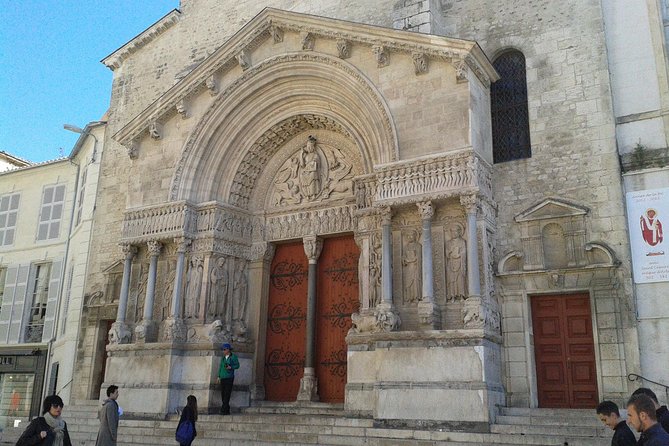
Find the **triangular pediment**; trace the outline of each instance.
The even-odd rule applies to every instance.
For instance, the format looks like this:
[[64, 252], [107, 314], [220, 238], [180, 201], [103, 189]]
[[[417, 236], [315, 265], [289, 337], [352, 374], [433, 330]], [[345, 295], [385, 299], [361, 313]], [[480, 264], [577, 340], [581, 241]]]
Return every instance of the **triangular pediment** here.
[[[344, 59], [347, 46], [365, 46], [372, 58], [379, 51], [408, 53], [414, 56], [444, 60], [457, 65], [458, 77], [466, 78], [466, 73], [470, 73], [486, 85], [498, 79], [498, 75], [477, 43], [471, 41], [424, 34], [332, 19], [274, 9], [266, 8], [243, 27], [226, 42], [114, 135], [114, 139], [128, 148], [130, 156], [133, 157], [135, 143], [149, 133], [154, 138], [159, 137], [161, 124], [177, 113], [187, 118], [188, 113], [184, 104], [188, 99], [208, 90], [212, 97], [220, 93], [217, 81], [233, 69], [241, 67], [241, 72], [256, 68], [264, 61], [262, 57], [255, 58], [254, 51], [262, 45], [282, 42], [284, 33], [299, 33], [305, 43], [310, 39], [328, 39], [336, 42], [340, 52], [339, 57]], [[301, 48], [287, 48], [283, 45], [276, 45], [275, 52], [304, 51], [319, 52], [305, 45]], [[226, 84], [231, 84], [228, 78]]]
[[121, 273], [123, 270], [123, 261], [119, 260], [113, 263], [103, 270], [102, 273], [106, 275], [118, 273]]
[[549, 198], [538, 203], [521, 213], [515, 216], [515, 221], [517, 222], [532, 221], [546, 219], [551, 219], [565, 217], [582, 216], [588, 213], [588, 208], [555, 198]]

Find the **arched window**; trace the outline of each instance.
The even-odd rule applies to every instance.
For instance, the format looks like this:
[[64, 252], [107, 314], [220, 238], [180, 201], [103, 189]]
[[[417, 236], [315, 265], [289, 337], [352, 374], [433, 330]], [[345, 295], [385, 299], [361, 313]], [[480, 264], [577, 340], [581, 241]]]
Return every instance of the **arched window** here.
[[493, 161], [497, 163], [531, 157], [527, 92], [525, 57], [520, 51], [512, 50], [502, 54], [492, 63], [502, 78], [491, 85], [491, 108], [493, 143]]

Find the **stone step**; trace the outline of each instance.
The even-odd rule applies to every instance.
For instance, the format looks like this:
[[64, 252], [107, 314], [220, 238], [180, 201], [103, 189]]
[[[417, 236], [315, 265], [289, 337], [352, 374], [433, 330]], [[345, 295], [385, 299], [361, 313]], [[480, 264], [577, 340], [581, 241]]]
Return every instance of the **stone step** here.
[[530, 408], [508, 407], [499, 406], [498, 408], [501, 415], [521, 416], [544, 417], [549, 417], [562, 416], [578, 418], [596, 417], [595, 410], [593, 409], [572, 409], [550, 408]]
[[563, 435], [571, 435], [587, 437], [599, 437], [604, 438], [608, 434], [604, 427], [600, 428], [596, 427], [568, 426], [524, 425], [514, 425], [496, 424], [491, 426], [491, 432], [496, 433], [521, 434]]
[[591, 414], [589, 417], [584, 416], [578, 417], [564, 415], [549, 417], [541, 416], [537, 417], [533, 416], [509, 415], [498, 415], [495, 420], [496, 424], [523, 425], [559, 426], [576, 426], [597, 428], [598, 427], [603, 427], [603, 425], [596, 416]]

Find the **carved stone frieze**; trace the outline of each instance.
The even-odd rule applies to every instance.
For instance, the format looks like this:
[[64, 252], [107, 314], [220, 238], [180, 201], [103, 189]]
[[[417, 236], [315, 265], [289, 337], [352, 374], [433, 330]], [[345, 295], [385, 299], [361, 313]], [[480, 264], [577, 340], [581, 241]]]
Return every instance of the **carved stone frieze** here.
[[328, 234], [333, 233], [348, 232], [353, 230], [353, 208], [349, 206], [343, 206], [317, 210], [307, 211], [281, 215], [267, 218], [267, 237], [268, 241], [289, 239], [314, 234]]
[[372, 52], [377, 62], [377, 67], [381, 68], [389, 65], [389, 53], [386, 47], [382, 45], [373, 45], [372, 48]]
[[[383, 167], [377, 171], [376, 176], [378, 184], [374, 201], [375, 205], [395, 205], [444, 198], [466, 194], [479, 193], [486, 197], [492, 197], [492, 182], [487, 180], [490, 176], [491, 166], [480, 159], [474, 152], [430, 158], [426, 160], [396, 163]], [[361, 182], [357, 181], [356, 186], [361, 190]], [[361, 201], [361, 197], [356, 197]]]
[[160, 238], [165, 239], [181, 236], [195, 237], [197, 216], [195, 208], [188, 203], [181, 201], [146, 207], [141, 209], [125, 211], [122, 229], [122, 241], [127, 242], [146, 242]]
[[458, 83], [467, 81], [467, 75], [468, 67], [467, 63], [463, 60], [460, 60], [453, 63], [456, 73], [456, 78]]
[[351, 55], [351, 44], [352, 43], [347, 40], [343, 39], [338, 39], [336, 42], [337, 49], [339, 58], [344, 59], [348, 59]]

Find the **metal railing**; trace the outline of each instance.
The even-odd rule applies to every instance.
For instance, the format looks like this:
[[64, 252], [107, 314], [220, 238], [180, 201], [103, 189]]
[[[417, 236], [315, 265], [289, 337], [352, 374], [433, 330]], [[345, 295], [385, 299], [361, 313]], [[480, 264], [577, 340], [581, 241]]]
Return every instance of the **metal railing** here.
[[663, 388], [664, 388], [666, 401], [669, 403], [669, 385], [666, 385], [649, 379], [640, 375], [632, 373], [631, 373], [627, 375], [627, 379], [632, 382], [640, 380], [646, 382], [654, 384]]

